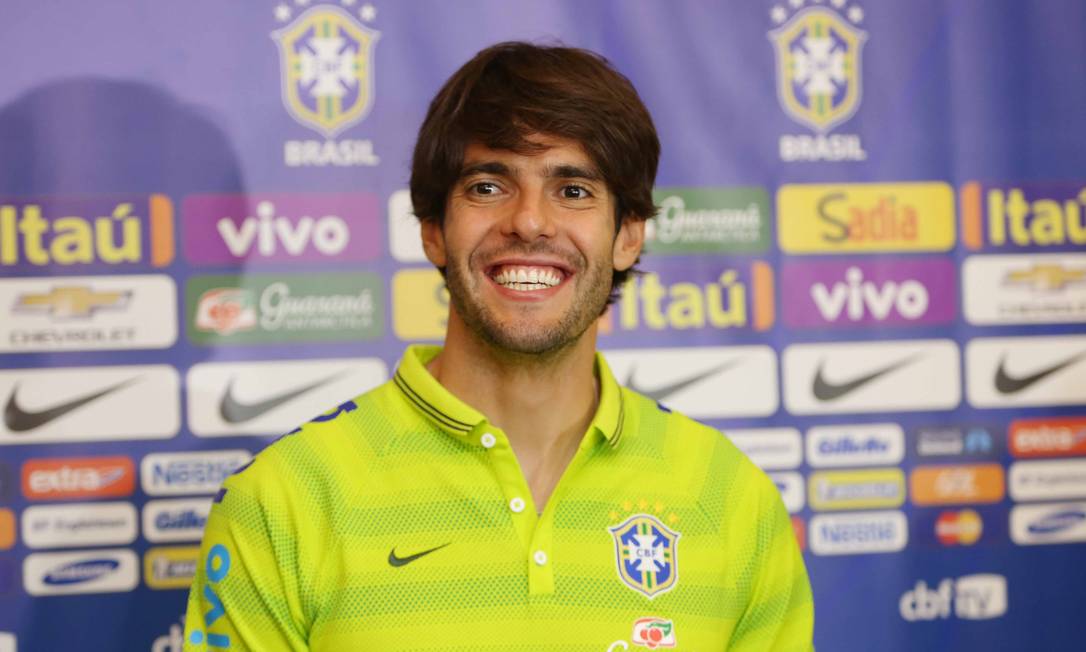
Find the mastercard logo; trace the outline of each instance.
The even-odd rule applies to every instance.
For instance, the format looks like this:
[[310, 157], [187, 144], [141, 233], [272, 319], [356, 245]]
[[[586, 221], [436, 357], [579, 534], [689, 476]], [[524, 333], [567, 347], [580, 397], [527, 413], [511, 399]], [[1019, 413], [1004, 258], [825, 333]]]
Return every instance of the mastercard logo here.
[[936, 520], [935, 529], [936, 536], [941, 543], [948, 546], [959, 545], [972, 545], [978, 541], [983, 531], [983, 521], [978, 513], [971, 509], [943, 511]]

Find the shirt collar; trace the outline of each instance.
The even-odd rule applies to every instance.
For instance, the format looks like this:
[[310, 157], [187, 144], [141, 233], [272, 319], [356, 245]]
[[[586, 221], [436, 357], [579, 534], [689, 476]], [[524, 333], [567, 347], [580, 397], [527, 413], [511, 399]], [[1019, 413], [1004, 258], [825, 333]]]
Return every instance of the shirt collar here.
[[[393, 381], [407, 400], [437, 426], [452, 435], [465, 436], [487, 419], [484, 415], [456, 397], [437, 381], [427, 370], [426, 365], [442, 351], [441, 347], [430, 345], [410, 345], [406, 350], [394, 374]], [[599, 404], [589, 428], [598, 432], [612, 446], [616, 446], [621, 438], [626, 415], [621, 389], [601, 354], [596, 352], [595, 371], [599, 380], [600, 393]]]

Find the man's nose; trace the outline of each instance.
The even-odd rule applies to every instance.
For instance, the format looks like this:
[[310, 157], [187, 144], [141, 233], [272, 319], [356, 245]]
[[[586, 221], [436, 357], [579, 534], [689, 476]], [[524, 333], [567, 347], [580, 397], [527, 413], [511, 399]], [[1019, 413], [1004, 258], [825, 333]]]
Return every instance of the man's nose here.
[[551, 212], [553, 208], [547, 201], [542, 191], [526, 191], [519, 194], [503, 224], [502, 233], [526, 241], [533, 241], [541, 237], [553, 237], [556, 232], [556, 226]]

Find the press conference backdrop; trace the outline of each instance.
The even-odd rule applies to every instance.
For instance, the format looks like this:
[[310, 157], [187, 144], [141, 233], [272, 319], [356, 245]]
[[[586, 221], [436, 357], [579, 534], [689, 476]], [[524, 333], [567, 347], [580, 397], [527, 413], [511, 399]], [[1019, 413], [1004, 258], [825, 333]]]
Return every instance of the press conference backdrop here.
[[1086, 295], [1086, 5], [1073, 0], [1037, 2], [804, 0], [705, 2], [190, 1], [182, 3], [6, 2], [0, 35], [0, 331], [0, 650], [180, 651], [182, 610], [210, 500], [222, 478], [281, 433], [387, 378], [405, 344], [442, 339], [448, 300], [439, 277], [423, 258], [406, 188], [411, 146], [429, 99], [448, 75], [484, 45], [507, 39], [555, 40], [600, 51], [633, 80], [656, 120], [664, 147], [644, 269], [602, 321], [600, 342], [621, 382], [724, 431], [777, 481], [809, 566], [817, 609], [816, 642], [821, 650], [1081, 650], [1086, 634]]

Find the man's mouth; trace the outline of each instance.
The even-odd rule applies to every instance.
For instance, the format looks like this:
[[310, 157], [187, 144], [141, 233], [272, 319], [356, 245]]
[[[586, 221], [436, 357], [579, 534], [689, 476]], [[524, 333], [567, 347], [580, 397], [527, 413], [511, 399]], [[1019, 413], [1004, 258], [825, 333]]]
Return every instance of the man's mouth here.
[[496, 284], [508, 289], [520, 291], [536, 291], [545, 290], [559, 285], [567, 277], [567, 273], [560, 269], [548, 266], [502, 264], [495, 266], [489, 270], [488, 275]]

